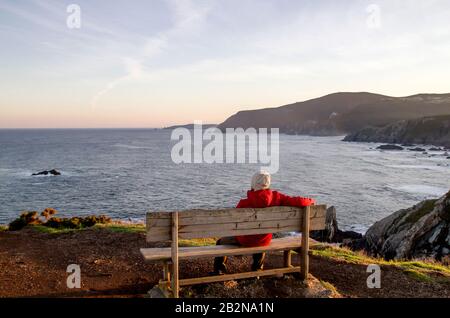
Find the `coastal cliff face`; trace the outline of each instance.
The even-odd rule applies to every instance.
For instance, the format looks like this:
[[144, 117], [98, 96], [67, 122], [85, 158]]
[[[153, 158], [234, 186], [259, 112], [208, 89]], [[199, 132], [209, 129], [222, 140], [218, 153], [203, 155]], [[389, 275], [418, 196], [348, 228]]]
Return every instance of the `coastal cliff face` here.
[[372, 142], [381, 142], [403, 144], [432, 144], [438, 146], [442, 146], [450, 148], [450, 115], [427, 117], [411, 120], [404, 120], [389, 124], [383, 127], [368, 127], [346, 136], [343, 141]]
[[450, 191], [438, 200], [426, 200], [410, 208], [406, 209], [400, 210], [377, 222], [366, 232], [365, 237], [366, 249], [373, 254], [383, 257], [388, 260], [394, 259], [426, 258], [431, 257], [439, 260], [449, 255], [450, 251]]
[[227, 128], [279, 128], [281, 133], [312, 135], [341, 135], [355, 132], [370, 126], [379, 127], [403, 120], [417, 119], [425, 116], [450, 115], [450, 94], [422, 94], [399, 98], [364, 92], [357, 93], [336, 93], [305, 101], [279, 107], [244, 111], [238, 112], [221, 123], [218, 128], [223, 130]]

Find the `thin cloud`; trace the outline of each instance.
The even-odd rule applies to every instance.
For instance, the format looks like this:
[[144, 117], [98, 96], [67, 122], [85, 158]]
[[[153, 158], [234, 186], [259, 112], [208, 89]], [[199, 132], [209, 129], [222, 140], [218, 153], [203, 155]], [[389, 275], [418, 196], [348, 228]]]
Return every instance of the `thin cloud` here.
[[96, 108], [100, 99], [116, 87], [121, 84], [133, 79], [136, 79], [146, 73], [142, 65], [146, 61], [164, 52], [169, 46], [172, 37], [181, 36], [199, 27], [206, 17], [209, 11], [209, 7], [196, 7], [192, 0], [171, 0], [167, 2], [173, 14], [173, 26], [169, 29], [145, 40], [140, 50], [141, 52], [140, 56], [135, 58], [128, 58], [124, 59], [126, 74], [109, 82], [105, 87], [94, 95], [90, 103], [92, 108]]

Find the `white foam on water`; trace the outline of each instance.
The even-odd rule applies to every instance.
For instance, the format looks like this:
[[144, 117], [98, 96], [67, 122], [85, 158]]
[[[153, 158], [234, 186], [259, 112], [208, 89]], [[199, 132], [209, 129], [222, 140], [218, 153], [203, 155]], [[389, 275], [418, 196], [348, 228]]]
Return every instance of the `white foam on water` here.
[[368, 230], [368, 227], [360, 224], [355, 224], [350, 226], [350, 230], [358, 233], [363, 234]]
[[134, 225], [145, 224], [145, 219], [143, 218], [130, 217], [128, 218], [118, 218], [117, 220], [124, 224]]
[[448, 190], [448, 189], [433, 186], [421, 185], [404, 185], [396, 187], [391, 187], [391, 188], [405, 192], [415, 194], [427, 195], [432, 196], [439, 197], [445, 194]]

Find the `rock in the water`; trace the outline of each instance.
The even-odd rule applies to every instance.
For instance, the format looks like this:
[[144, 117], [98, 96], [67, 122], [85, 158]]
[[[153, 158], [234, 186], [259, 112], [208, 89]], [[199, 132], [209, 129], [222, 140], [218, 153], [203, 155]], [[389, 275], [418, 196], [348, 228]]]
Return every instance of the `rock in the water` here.
[[426, 200], [410, 208], [397, 211], [389, 216], [375, 223], [365, 234], [365, 242], [367, 250], [371, 253], [389, 260], [394, 259], [425, 258], [432, 257], [439, 260], [448, 255], [450, 248], [450, 192], [437, 200]]
[[45, 175], [55, 175], [53, 176], [61, 175], [61, 173], [55, 169], [51, 169], [53, 170], [47, 170], [36, 173], [33, 173], [32, 176]]
[[416, 148], [410, 148], [407, 150], [411, 151], [422, 152], [426, 152], [426, 149], [418, 147], [414, 147]]
[[352, 231], [343, 231], [339, 229], [336, 216], [336, 210], [334, 206], [329, 207], [326, 212], [325, 228], [324, 230], [312, 231], [310, 233], [310, 237], [318, 241], [323, 242], [336, 243], [340, 243], [353, 240], [362, 238], [362, 234]]
[[446, 149], [442, 148], [437, 148], [433, 147], [428, 150], [430, 151], [443, 151]]
[[391, 144], [386, 144], [388, 145], [382, 145], [378, 147], [377, 148], [377, 149], [384, 150], [403, 150], [404, 148], [400, 146]]

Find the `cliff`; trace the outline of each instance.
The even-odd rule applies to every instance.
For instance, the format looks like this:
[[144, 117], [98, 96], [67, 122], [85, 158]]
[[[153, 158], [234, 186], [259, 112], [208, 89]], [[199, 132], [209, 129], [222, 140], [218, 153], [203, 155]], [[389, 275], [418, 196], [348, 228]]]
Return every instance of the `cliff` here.
[[344, 141], [373, 142], [381, 142], [403, 144], [430, 144], [450, 148], [450, 115], [427, 117], [417, 119], [400, 121], [381, 127], [368, 127], [348, 135], [344, 139]]

